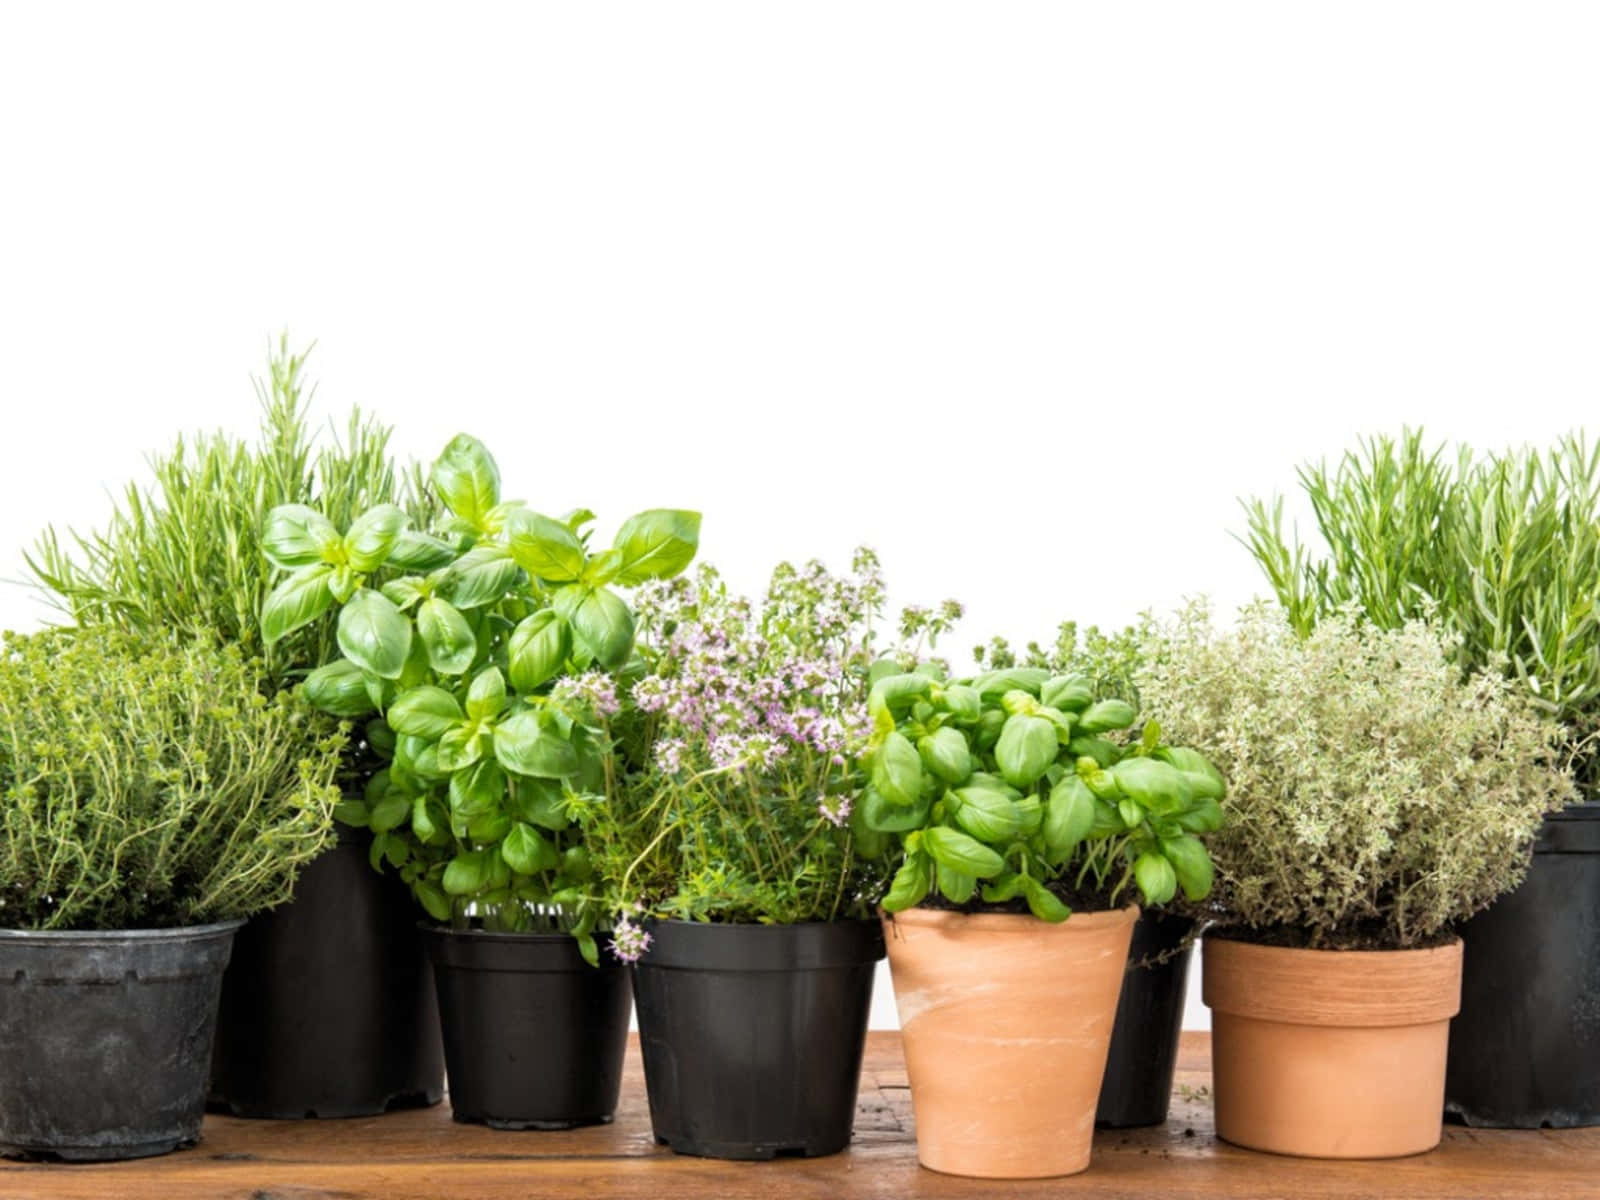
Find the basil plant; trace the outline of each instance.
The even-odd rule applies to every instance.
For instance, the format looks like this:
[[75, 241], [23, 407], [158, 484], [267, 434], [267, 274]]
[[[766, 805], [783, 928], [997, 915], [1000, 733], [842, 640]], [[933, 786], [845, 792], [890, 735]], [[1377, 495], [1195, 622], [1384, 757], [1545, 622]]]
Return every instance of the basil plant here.
[[634, 650], [635, 613], [616, 589], [680, 574], [698, 548], [700, 514], [675, 510], [648, 510], [625, 521], [611, 546], [595, 551], [587, 529], [595, 514], [581, 509], [556, 520], [501, 497], [498, 467], [481, 442], [462, 434], [451, 441], [431, 470], [431, 484], [450, 514], [438, 531], [412, 530], [400, 508], [383, 504], [360, 515], [343, 532], [306, 505], [272, 509], [264, 530], [264, 553], [285, 575], [265, 601], [261, 625], [272, 642], [336, 607], [339, 658], [308, 674], [304, 688], [314, 706], [345, 719], [367, 718], [366, 739], [388, 764], [369, 780], [363, 798], [344, 801], [335, 815], [373, 831], [372, 862], [396, 868], [431, 918], [464, 928], [473, 916], [492, 931], [565, 930], [575, 935], [586, 958], [598, 960], [594, 935], [601, 912], [587, 898], [594, 874], [568, 802], [608, 796], [616, 775], [609, 718], [618, 710], [612, 675], [629, 665]]
[[890, 913], [920, 904], [935, 891], [951, 904], [1025, 905], [1037, 918], [1058, 923], [1072, 912], [1062, 895], [1114, 907], [1128, 901], [1130, 884], [1147, 905], [1167, 904], [1181, 891], [1191, 902], [1203, 899], [1212, 888], [1213, 866], [1200, 836], [1221, 827], [1224, 783], [1216, 769], [1195, 750], [1162, 745], [1158, 725], [1146, 722], [1139, 737], [1125, 742], [1106, 736], [1133, 726], [1137, 711], [1122, 699], [1099, 699], [1085, 679], [1033, 668], [1000, 669], [963, 682], [947, 682], [932, 664], [908, 674], [881, 663], [868, 698], [875, 731], [864, 761], [871, 775], [857, 817], [867, 831], [899, 837], [904, 856], [882, 905]]

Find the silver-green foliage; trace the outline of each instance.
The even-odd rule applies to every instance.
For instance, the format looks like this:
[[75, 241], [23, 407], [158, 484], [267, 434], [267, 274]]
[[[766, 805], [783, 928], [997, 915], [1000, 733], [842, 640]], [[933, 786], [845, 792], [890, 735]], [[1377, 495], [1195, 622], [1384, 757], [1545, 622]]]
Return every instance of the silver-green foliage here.
[[400, 502], [420, 524], [431, 515], [431, 503], [417, 475], [396, 469], [388, 450], [390, 431], [352, 410], [343, 439], [318, 448], [309, 416], [310, 391], [304, 379], [305, 355], [290, 352], [285, 339], [270, 356], [267, 381], [258, 385], [262, 409], [261, 436], [254, 444], [220, 433], [177, 439], [169, 450], [150, 457], [154, 486], [129, 485], [105, 528], [87, 533], [46, 531], [26, 559], [32, 574], [51, 602], [79, 626], [112, 626], [149, 634], [175, 628], [213, 635], [266, 662], [268, 687], [276, 687], [338, 656], [332, 618], [319, 621], [272, 645], [262, 634], [259, 615], [272, 583], [272, 569], [262, 554], [262, 532], [268, 514], [276, 505], [311, 504], [343, 529], [360, 513], [385, 502]]
[[231, 646], [218, 650], [207, 639], [141, 641], [121, 633], [62, 631], [8, 637], [0, 654], [0, 928], [88, 930], [179, 926], [247, 915], [288, 899], [298, 868], [330, 844], [338, 792], [333, 782], [345, 738], [338, 732], [307, 735], [314, 714], [288, 693], [269, 700], [261, 691], [260, 666]]
[[1311, 947], [1412, 946], [1442, 934], [1521, 880], [1542, 816], [1573, 799], [1573, 780], [1558, 760], [1559, 726], [1535, 711], [1523, 690], [1493, 671], [1464, 677], [1452, 660], [1453, 640], [1427, 621], [1411, 620], [1392, 630], [1379, 629], [1347, 608], [1327, 614], [1302, 636], [1282, 610], [1259, 603], [1242, 611], [1235, 630], [1218, 630], [1202, 602], [1148, 632], [1137, 682], [1147, 710], [1172, 738], [1200, 749], [1230, 781], [1227, 821], [1207, 842], [1218, 872], [1214, 900], [1222, 919], [1259, 931], [1277, 930]]
[[1420, 431], [1408, 431], [1399, 439], [1371, 438], [1330, 468], [1326, 463], [1302, 465], [1299, 476], [1327, 550], [1319, 557], [1283, 528], [1282, 502], [1247, 501], [1248, 544], [1299, 632], [1346, 604], [1355, 603], [1368, 618], [1389, 629], [1433, 612], [1459, 638], [1459, 659], [1466, 668], [1504, 670], [1523, 682], [1541, 708], [1573, 726], [1576, 736], [1588, 736], [1600, 722], [1600, 449], [1573, 435], [1545, 452], [1525, 448], [1477, 458], [1464, 449], [1453, 459], [1425, 445]]

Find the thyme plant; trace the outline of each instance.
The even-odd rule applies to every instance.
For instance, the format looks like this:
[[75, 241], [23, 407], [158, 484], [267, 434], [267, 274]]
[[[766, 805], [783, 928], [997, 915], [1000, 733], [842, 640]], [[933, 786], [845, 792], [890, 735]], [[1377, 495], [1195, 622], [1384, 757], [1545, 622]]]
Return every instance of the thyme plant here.
[[[1421, 431], [1407, 430], [1401, 438], [1371, 437], [1333, 466], [1307, 463], [1299, 471], [1300, 484], [1312, 504], [1325, 552], [1319, 555], [1284, 529], [1282, 501], [1247, 501], [1247, 545], [1264, 571], [1295, 629], [1303, 633], [1352, 602], [1367, 618], [1390, 630], [1433, 614], [1452, 634], [1457, 660], [1466, 671], [1500, 670], [1520, 681], [1540, 709], [1568, 725], [1574, 742], [1589, 739], [1600, 729], [1600, 496], [1600, 446], [1591, 447], [1581, 435], [1569, 436], [1547, 451], [1523, 449], [1478, 457], [1463, 448], [1453, 457], [1425, 444]], [[1600, 777], [1600, 762], [1589, 752], [1582, 772], [1590, 785]]]
[[190, 925], [247, 915], [288, 900], [297, 871], [330, 844], [338, 792], [334, 779], [345, 737], [338, 730], [311, 733], [314, 714], [292, 694], [263, 695], [260, 664], [230, 645], [217, 649], [206, 639], [145, 639], [112, 631], [59, 631], [8, 637], [0, 651], [0, 927], [25, 929], [100, 930]]
[[1573, 799], [1573, 783], [1559, 752], [1560, 730], [1514, 682], [1491, 670], [1463, 676], [1455, 661], [1456, 637], [1422, 618], [1381, 629], [1351, 605], [1324, 615], [1303, 636], [1286, 611], [1260, 602], [1245, 609], [1231, 632], [1217, 629], [1204, 602], [1195, 602], [1171, 621], [1147, 627], [1137, 685], [1151, 715], [1172, 735], [1204, 752], [1230, 780], [1227, 820], [1208, 842], [1217, 873], [1213, 913], [1246, 937], [1316, 948], [1401, 948], [1435, 943], [1522, 878], [1543, 816]]

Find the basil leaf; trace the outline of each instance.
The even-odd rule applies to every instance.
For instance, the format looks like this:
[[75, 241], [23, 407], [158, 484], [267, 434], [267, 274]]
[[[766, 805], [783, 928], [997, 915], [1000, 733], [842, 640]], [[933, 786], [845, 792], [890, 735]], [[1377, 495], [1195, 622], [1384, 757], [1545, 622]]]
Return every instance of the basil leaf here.
[[616, 580], [625, 586], [633, 586], [654, 579], [666, 579], [681, 573], [693, 559], [698, 549], [701, 521], [700, 513], [683, 510], [657, 509], [638, 513], [623, 523], [612, 543], [621, 556]]
[[1205, 847], [1198, 839], [1188, 835], [1161, 840], [1162, 853], [1173, 867], [1177, 881], [1190, 901], [1202, 900], [1210, 893], [1214, 878], [1213, 864]]
[[263, 554], [277, 567], [291, 569], [328, 562], [340, 541], [338, 530], [324, 515], [302, 503], [275, 506], [268, 514], [262, 530], [261, 542]]
[[1079, 713], [1093, 702], [1093, 690], [1089, 682], [1081, 676], [1057, 676], [1048, 680], [1040, 689], [1040, 699], [1044, 705], [1066, 712]]
[[451, 600], [458, 608], [471, 609], [497, 602], [522, 581], [522, 570], [504, 547], [492, 545], [478, 545], [457, 560], [447, 573], [448, 592]]
[[1057, 862], [1065, 861], [1090, 832], [1095, 821], [1095, 797], [1082, 779], [1075, 775], [1064, 776], [1052, 789], [1046, 807], [1042, 830], [1047, 850], [1052, 861]]
[[922, 844], [940, 867], [979, 878], [990, 878], [1004, 870], [1004, 861], [998, 853], [967, 834], [945, 826], [934, 826], [923, 831]]
[[907, 737], [897, 731], [891, 731], [874, 753], [871, 774], [872, 785], [887, 802], [900, 807], [909, 807], [917, 803], [923, 793], [923, 774], [920, 755]]
[[456, 896], [470, 895], [485, 889], [492, 877], [488, 857], [495, 852], [491, 850], [479, 850], [459, 853], [450, 862], [443, 873], [442, 884], [445, 893]]
[[971, 899], [977, 888], [977, 880], [971, 875], [950, 869], [941, 865], [936, 873], [939, 890], [944, 897], [953, 904], [964, 904]]
[[986, 842], [1004, 841], [1017, 834], [1021, 826], [1021, 817], [1016, 805], [1007, 795], [994, 790], [981, 787], [970, 787], [957, 790], [951, 794], [960, 802], [951, 806], [955, 820], [962, 828], [979, 840]]
[[450, 777], [449, 798], [451, 812], [465, 820], [497, 810], [506, 793], [506, 778], [503, 770], [494, 758], [482, 758], [473, 764], [454, 771]]
[[438, 538], [411, 530], [402, 530], [387, 558], [387, 565], [409, 572], [427, 572], [446, 566], [455, 560], [457, 552], [450, 544]]
[[947, 785], [957, 785], [966, 781], [972, 772], [972, 756], [965, 736], [958, 730], [949, 726], [945, 726], [918, 740], [917, 744], [921, 760], [926, 769]]
[[447, 730], [439, 739], [435, 749], [439, 770], [447, 772], [456, 772], [480, 761], [484, 753], [484, 740], [479, 731], [474, 725], [462, 724]]
[[474, 437], [459, 433], [447, 446], [433, 466], [430, 478], [435, 490], [454, 514], [474, 526], [481, 528], [492, 509], [499, 503], [500, 479], [496, 463], [484, 445]]
[[1071, 914], [1071, 909], [1041, 883], [1029, 876], [1023, 875], [1021, 879], [1021, 886], [1031, 912], [1040, 920], [1052, 923], [1059, 923], [1066, 920]]
[[364, 573], [374, 571], [384, 564], [394, 549], [407, 523], [406, 513], [396, 505], [391, 503], [379, 505], [362, 514], [353, 522], [344, 538], [345, 558], [353, 568]]
[[1209, 799], [1219, 801], [1224, 798], [1226, 791], [1225, 781], [1215, 766], [1203, 755], [1197, 751], [1186, 747], [1164, 747], [1156, 751], [1155, 756], [1173, 766], [1188, 778], [1195, 799]]
[[521, 713], [500, 724], [494, 732], [494, 748], [496, 757], [506, 769], [520, 775], [542, 778], [565, 778], [577, 774], [580, 768], [578, 753], [572, 744], [546, 731], [541, 727], [536, 714], [530, 711]]
[[421, 686], [407, 691], [400, 695], [391, 706], [386, 715], [387, 722], [397, 734], [434, 741], [463, 720], [463, 713], [459, 704], [450, 693], [436, 686]]
[[1076, 729], [1081, 735], [1090, 736], [1104, 732], [1126, 728], [1134, 722], [1137, 714], [1133, 706], [1119, 699], [1106, 699], [1095, 703], [1082, 712]]
[[340, 659], [316, 669], [307, 676], [304, 687], [306, 699], [317, 709], [335, 716], [350, 718], [362, 716], [375, 710], [367, 691], [365, 676], [357, 665], [346, 659]]
[[863, 821], [870, 830], [882, 833], [904, 833], [918, 828], [926, 823], [931, 809], [931, 797], [924, 796], [921, 800], [909, 807], [903, 807], [890, 804], [875, 788], [869, 786], [862, 794], [859, 809]]
[[567, 623], [554, 610], [546, 609], [535, 613], [521, 621], [512, 632], [508, 646], [508, 667], [512, 684], [520, 694], [530, 693], [562, 671], [570, 650], [570, 640]]
[[889, 890], [880, 904], [886, 912], [897, 912], [915, 906], [926, 897], [932, 885], [930, 862], [925, 854], [914, 853], [907, 856], [894, 877]]
[[[604, 587], [593, 589], [565, 589], [556, 596], [557, 609], [569, 622], [576, 645], [587, 652], [601, 667], [614, 670], [626, 663], [632, 651], [635, 633], [634, 617], [627, 604], [615, 593]], [[579, 593], [575, 605], [571, 597], [574, 592]]]
[[329, 586], [334, 569], [326, 565], [303, 566], [278, 585], [267, 597], [261, 615], [261, 628], [264, 641], [270, 646], [288, 634], [316, 620], [328, 610], [334, 599]]
[[1026, 788], [1035, 783], [1056, 758], [1058, 745], [1054, 726], [1048, 719], [1019, 713], [1007, 718], [995, 747], [995, 760], [1007, 782], [1018, 788]]
[[500, 851], [502, 857], [509, 867], [520, 874], [531, 875], [542, 871], [555, 869], [561, 862], [559, 853], [550, 842], [527, 824], [519, 822], [511, 827], [501, 844]]
[[417, 616], [417, 628], [433, 670], [442, 675], [459, 675], [469, 670], [477, 656], [478, 645], [476, 634], [461, 612], [449, 603], [437, 597], [428, 597], [420, 606]]
[[345, 655], [371, 674], [387, 679], [399, 678], [411, 647], [412, 629], [410, 622], [393, 603], [374, 590], [363, 588], [354, 595], [341, 611], [337, 630], [338, 644]]
[[571, 582], [581, 578], [587, 557], [582, 543], [576, 535], [564, 525], [529, 509], [517, 509], [510, 514], [507, 524], [507, 540], [511, 556], [532, 577], [550, 582]]
[[1139, 803], [1146, 809], [1159, 814], [1187, 806], [1192, 798], [1191, 786], [1186, 776], [1168, 763], [1142, 756], [1126, 758], [1109, 768], [1122, 794]]
[[488, 667], [475, 676], [469, 687], [466, 708], [467, 715], [476, 721], [497, 716], [507, 705], [507, 694], [505, 681], [498, 668]]
[[1154, 905], [1165, 904], [1173, 898], [1177, 889], [1177, 876], [1172, 864], [1163, 854], [1147, 851], [1138, 856], [1134, 864], [1134, 875], [1139, 889], [1146, 903]]

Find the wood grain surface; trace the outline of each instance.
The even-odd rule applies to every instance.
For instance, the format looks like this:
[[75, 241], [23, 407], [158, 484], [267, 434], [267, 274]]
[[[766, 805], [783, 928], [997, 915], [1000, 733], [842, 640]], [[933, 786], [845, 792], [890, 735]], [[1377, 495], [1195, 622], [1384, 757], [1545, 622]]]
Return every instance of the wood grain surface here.
[[0, 1199], [182, 1200], [196, 1196], [243, 1200], [414, 1200], [572, 1197], [656, 1200], [792, 1197], [837, 1200], [842, 1198], [1091, 1196], [1105, 1198], [1237, 1197], [1286, 1200], [1308, 1197], [1600, 1198], [1600, 1131], [1487, 1131], [1448, 1126], [1440, 1149], [1414, 1158], [1384, 1162], [1316, 1162], [1255, 1153], [1217, 1142], [1212, 1131], [1208, 1035], [1185, 1034], [1171, 1120], [1161, 1128], [1097, 1133], [1091, 1168], [1066, 1179], [994, 1183], [938, 1175], [918, 1167], [906, 1077], [897, 1033], [869, 1035], [852, 1150], [831, 1158], [750, 1164], [678, 1157], [653, 1144], [636, 1045], [630, 1048], [621, 1105], [614, 1124], [563, 1133], [512, 1133], [453, 1123], [447, 1107], [347, 1120], [268, 1123], [210, 1116], [200, 1145], [168, 1156], [131, 1163], [75, 1166], [0, 1162]]

